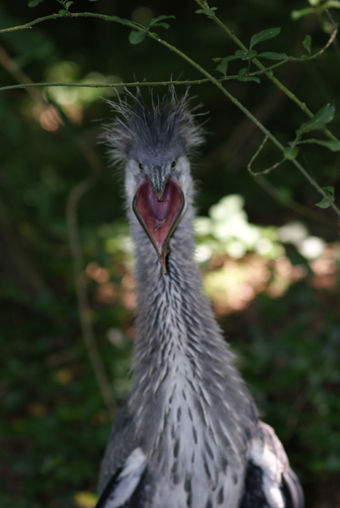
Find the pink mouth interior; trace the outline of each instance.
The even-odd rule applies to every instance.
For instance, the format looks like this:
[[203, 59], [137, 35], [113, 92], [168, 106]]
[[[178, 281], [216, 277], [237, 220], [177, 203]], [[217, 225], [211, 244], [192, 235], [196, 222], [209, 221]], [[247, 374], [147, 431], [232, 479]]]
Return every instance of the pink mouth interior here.
[[174, 180], [169, 179], [167, 183], [162, 197], [162, 201], [158, 202], [156, 197], [148, 180], [144, 180], [137, 191], [135, 205], [137, 211], [144, 224], [159, 253], [162, 253], [163, 244], [171, 231], [171, 227], [182, 205], [182, 200], [179, 187]]

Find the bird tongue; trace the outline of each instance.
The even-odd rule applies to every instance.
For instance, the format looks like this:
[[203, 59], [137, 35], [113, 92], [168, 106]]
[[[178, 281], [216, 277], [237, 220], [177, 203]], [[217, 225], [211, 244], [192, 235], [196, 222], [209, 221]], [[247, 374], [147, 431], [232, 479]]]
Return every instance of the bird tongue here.
[[166, 274], [166, 268], [165, 261], [168, 250], [168, 242], [178, 223], [184, 206], [184, 196], [179, 186], [173, 179], [169, 179], [166, 186], [160, 202], [158, 201], [148, 180], [144, 180], [139, 187], [133, 201], [133, 207], [134, 213], [150, 239], [157, 253], [164, 273]]

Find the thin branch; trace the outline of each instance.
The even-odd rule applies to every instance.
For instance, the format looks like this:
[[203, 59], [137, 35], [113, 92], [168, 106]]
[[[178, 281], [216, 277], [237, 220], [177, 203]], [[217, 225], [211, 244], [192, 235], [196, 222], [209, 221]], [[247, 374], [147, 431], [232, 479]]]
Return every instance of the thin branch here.
[[253, 172], [251, 168], [253, 163], [258, 156], [262, 150], [268, 139], [268, 135], [267, 137], [266, 135], [262, 143], [251, 159], [247, 166], [248, 171], [251, 175], [252, 176], [257, 177], [263, 175], [268, 174], [275, 169], [279, 167], [282, 163], [286, 161], [285, 157], [280, 161], [274, 164], [270, 167], [257, 173]]
[[[265, 66], [256, 58], [252, 60], [252, 61], [277, 87], [299, 106], [299, 108], [307, 114], [311, 119], [314, 115], [313, 112], [307, 107], [305, 103], [301, 101], [274, 76], [271, 71], [267, 71]], [[245, 51], [248, 51], [248, 49], [238, 38], [215, 14], [208, 15], [219, 27], [223, 29], [239, 48]], [[331, 37], [326, 46], [329, 47], [334, 40], [336, 36], [337, 27], [335, 29]], [[207, 10], [206, 4], [201, 0], [194, 0], [202, 9]], [[329, 138], [333, 140], [337, 139], [329, 130], [325, 128], [324, 131]]]
[[0, 29], [0, 34], [29, 29], [38, 24], [51, 20], [55, 20], [61, 18], [65, 19], [65, 17], [90, 17], [97, 18], [101, 19], [105, 21], [113, 21], [121, 24], [126, 25], [133, 29], [141, 31], [145, 31], [145, 28], [138, 24], [128, 20], [114, 16], [110, 16], [102, 14], [92, 13], [87, 12], [79, 13], [73, 13], [69, 12], [65, 15], [61, 15], [56, 13], [39, 18], [25, 24], [7, 28], [3, 29]]
[[110, 386], [97, 346], [90, 315], [90, 307], [86, 288], [83, 277], [83, 263], [82, 254], [77, 217], [77, 207], [81, 197], [93, 187], [98, 181], [100, 170], [100, 164], [90, 149], [82, 141], [78, 141], [78, 146], [85, 155], [92, 168], [93, 172], [90, 176], [75, 186], [72, 190], [68, 198], [66, 206], [66, 215], [68, 227], [70, 245], [74, 267], [74, 275], [77, 295], [78, 309], [83, 337], [98, 385], [101, 393], [105, 401], [112, 419], [116, 411]]
[[[86, 289], [83, 283], [82, 275], [83, 267], [81, 248], [79, 238], [79, 232], [77, 222], [77, 206], [80, 199], [84, 193], [94, 186], [98, 179], [101, 167], [99, 160], [93, 151], [83, 141], [79, 140], [76, 143], [79, 150], [83, 155], [92, 169], [93, 173], [90, 177], [76, 185], [71, 192], [67, 202], [66, 211], [70, 245], [74, 267], [74, 275], [82, 334], [100, 391], [104, 399], [111, 417], [113, 417], [115, 410], [111, 389], [96, 344], [92, 325], [89, 319], [90, 310]], [[33, 85], [30, 78], [21, 70], [0, 45], [0, 62], [9, 73], [16, 79], [23, 82], [21, 85], [26, 88]], [[63, 123], [58, 111], [53, 105], [45, 103], [40, 90], [36, 89], [26, 90], [31, 96], [45, 108], [51, 112], [60, 125]]]
[[[228, 90], [223, 87], [222, 83], [189, 57], [178, 49], [167, 42], [159, 38], [156, 34], [148, 33], [148, 36], [152, 38], [168, 49], [174, 52], [205, 76], [237, 107], [249, 118], [253, 121], [258, 128], [277, 146], [281, 152], [284, 152], [285, 148], [269, 130], [252, 115], [250, 111], [231, 94]], [[309, 182], [326, 200], [333, 209], [339, 218], [340, 220], [340, 211], [324, 190], [295, 158], [291, 160], [291, 161], [305, 177]], [[198, 2], [200, 0], [194, 0]]]
[[[155, 86], [184, 85], [184, 86], [201, 84], [209, 82], [211, 80], [207, 78], [203, 78], [203, 79], [175, 81], [173, 80], [152, 82], [150, 81], [142, 81], [114, 83], [67, 83], [57, 82], [35, 83], [22, 83], [15, 85], [0, 87], [0, 92], [19, 89], [51, 87], [66, 87], [89, 88], [111, 88], [113, 89], [118, 88], [141, 87]], [[227, 76], [229, 77], [219, 79], [220, 82], [238, 78], [236, 76]]]
[[[249, 118], [253, 121], [262, 132], [278, 147], [281, 152], [285, 152], [282, 144], [255, 117], [233, 95], [224, 88], [221, 82], [188, 56], [177, 48], [159, 37], [156, 33], [149, 31], [146, 27], [115, 16], [110, 16], [94, 13], [67, 13], [67, 17], [92, 17], [109, 21], [113, 21], [128, 26], [133, 29], [138, 31], [145, 32], [151, 38], [179, 56], [202, 74], [212, 83], [237, 107]], [[325, 199], [340, 218], [340, 211], [324, 190], [295, 158], [291, 161], [305, 177], [309, 182]], [[278, 80], [273, 76], [271, 72], [265, 74], [289, 97], [304, 111], [311, 117], [315, 116], [304, 104]], [[36, 24], [51, 19], [56, 19], [63, 16], [56, 14], [44, 17], [11, 29], [5, 29], [5, 31], [11, 31], [30, 28]], [[213, 14], [211, 17], [222, 29], [226, 31], [229, 35], [240, 48], [247, 51], [246, 46]], [[200, 0], [195, 0], [198, 5], [203, 9], [207, 10], [207, 6]], [[262, 71], [266, 68], [255, 58], [254, 62]], [[336, 139], [333, 134], [326, 130], [325, 131], [331, 139]], [[0, 33], [5, 33], [1, 30]]]
[[246, 76], [257, 76], [265, 74], [287, 63], [288, 62], [304, 62], [309, 61], [315, 59], [323, 54], [325, 50], [329, 48], [332, 43], [336, 42], [336, 36], [338, 32], [338, 28], [336, 25], [329, 39], [323, 48], [317, 52], [309, 56], [305, 55], [301, 57], [295, 57], [291, 56], [286, 59], [279, 62], [263, 69], [262, 70], [246, 74]]
[[260, 177], [254, 180], [270, 195], [278, 202], [282, 203], [286, 207], [303, 216], [309, 219], [332, 227], [334, 223], [330, 221], [329, 217], [322, 215], [310, 208], [288, 197], [287, 199], [283, 200], [282, 197], [282, 192], [273, 185], [263, 176], [258, 176]]

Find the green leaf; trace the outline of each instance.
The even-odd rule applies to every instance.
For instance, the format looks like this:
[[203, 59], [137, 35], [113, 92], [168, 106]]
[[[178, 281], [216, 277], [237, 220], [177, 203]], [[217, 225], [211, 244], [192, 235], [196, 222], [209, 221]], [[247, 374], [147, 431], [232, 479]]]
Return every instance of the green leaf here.
[[237, 80], [243, 82], [256, 81], [254, 82], [260, 83], [260, 79], [256, 77], [249, 76], [245, 76], [245, 75], [248, 71], [248, 68], [242, 68], [238, 73], [238, 74], [236, 77]]
[[273, 60], [282, 60], [289, 59], [289, 57], [288, 55], [284, 53], [270, 52], [263, 52], [257, 55], [260, 57]]
[[283, 152], [284, 157], [289, 160], [292, 160], [296, 158], [299, 152], [299, 148], [294, 145], [293, 145], [285, 148]]
[[304, 144], [308, 143], [317, 144], [326, 148], [333, 152], [335, 152], [340, 151], [340, 141], [337, 140], [327, 141], [315, 139], [308, 139], [301, 142], [300, 143], [300, 144]]
[[[249, 51], [237, 50], [234, 55], [230, 55], [226, 57], [222, 58], [221, 57], [213, 58], [214, 63], [215, 62], [222, 62], [217, 66], [216, 70], [220, 71], [221, 72], [225, 75], [226, 75], [227, 68], [228, 66], [228, 62], [234, 60], [239, 59], [244, 60], [248, 60], [255, 57], [258, 53], [255, 51]], [[245, 69], [240, 71], [244, 72], [245, 73], [240, 75], [245, 75], [248, 70], [246, 67]]]
[[304, 39], [302, 43], [303, 46], [308, 53], [309, 54], [311, 54], [311, 47], [312, 41], [311, 36], [307, 35]]
[[126, 19], [115, 16], [108, 16], [106, 19], [109, 21], [111, 21], [119, 23], [124, 25], [128, 25], [128, 27], [131, 23], [131, 21]]
[[298, 136], [305, 132], [308, 132], [312, 130], [317, 130], [324, 129], [325, 124], [330, 122], [333, 120], [335, 113], [335, 102], [334, 100], [322, 108], [307, 122], [301, 125], [301, 126], [296, 132]]
[[154, 26], [158, 27], [162, 27], [166, 29], [167, 29], [171, 26], [167, 23], [161, 22], [154, 25]]
[[58, 15], [61, 16], [66, 16], [67, 14], [67, 10], [62, 9], [58, 11]]
[[235, 78], [239, 81], [244, 82], [248, 82], [253, 81], [259, 84], [260, 84], [260, 79], [256, 77], [248, 76], [238, 76]]
[[340, 2], [336, 0], [329, 0], [329, 1], [324, 3], [322, 6], [322, 11], [327, 10], [325, 9], [335, 8], [340, 9]]
[[198, 14], [204, 14], [208, 16], [214, 16], [215, 14], [214, 10], [215, 12], [217, 9], [217, 7], [212, 7], [208, 9], [201, 9], [194, 11]]
[[28, 4], [29, 7], [34, 7], [43, 2], [45, 0], [30, 0]]
[[[228, 57], [222, 59], [218, 59], [222, 61], [221, 62], [216, 68], [216, 70], [220, 72], [226, 76], [228, 65]], [[214, 61], [219, 61], [216, 59], [214, 59]]]
[[134, 45], [141, 43], [145, 38], [146, 34], [146, 32], [142, 31], [131, 31], [129, 35], [129, 42]]
[[166, 28], [167, 28], [170, 26], [166, 23], [160, 23], [160, 21], [162, 21], [166, 19], [175, 19], [175, 16], [171, 15], [170, 16], [162, 15], [152, 19], [151, 20], [147, 26], [148, 28], [152, 26], [162, 26]]
[[291, 11], [291, 17], [293, 20], [297, 20], [307, 15], [315, 13], [315, 9], [313, 8], [306, 8], [304, 9]]
[[68, 12], [70, 6], [74, 3], [73, 1], [69, 1], [66, 3], [66, 8]]
[[275, 37], [280, 33], [281, 29], [282, 28], [279, 27], [275, 28], [271, 28], [260, 32], [252, 36], [250, 42], [250, 49], [252, 49], [254, 45], [265, 40], [270, 39]]
[[234, 54], [235, 55], [231, 55], [227, 57], [226, 56], [227, 61], [233, 61], [231, 60], [241, 59], [241, 56]]
[[234, 56], [243, 60], [249, 60], [256, 57], [257, 55], [257, 51], [253, 50], [246, 51], [240, 50], [238, 50], [236, 51]]
[[330, 186], [326, 186], [328, 187], [323, 187], [323, 189], [327, 195], [329, 199], [329, 200], [328, 199], [325, 197], [324, 196], [320, 202], [315, 204], [317, 206], [324, 209], [328, 208], [331, 206], [329, 201], [330, 200], [332, 202], [334, 202], [335, 197], [334, 194], [334, 187]]

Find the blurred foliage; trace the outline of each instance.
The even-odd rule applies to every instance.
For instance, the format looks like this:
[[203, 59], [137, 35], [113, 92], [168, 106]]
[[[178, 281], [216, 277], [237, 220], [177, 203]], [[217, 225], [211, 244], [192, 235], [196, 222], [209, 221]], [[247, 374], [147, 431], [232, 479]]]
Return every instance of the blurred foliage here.
[[[0, 300], [1, 415], [0, 424], [0, 504], [2, 508], [89, 507], [94, 505], [98, 467], [109, 434], [110, 418], [97, 385], [81, 334], [65, 210], [71, 190], [96, 170], [97, 183], [81, 198], [77, 212], [84, 264], [83, 279], [90, 298], [90, 319], [117, 406], [127, 393], [135, 301], [132, 268], [132, 247], [124, 217], [121, 174], [106, 165], [105, 149], [97, 143], [102, 123], [111, 115], [103, 98], [115, 99], [115, 92], [105, 88], [59, 88], [15, 90], [0, 94]], [[287, 161], [266, 180], [252, 178], [245, 168], [262, 141], [262, 133], [208, 84], [191, 88], [193, 104], [204, 103], [202, 110], [211, 112], [205, 125], [207, 144], [193, 166], [198, 183], [197, 260], [202, 268], [206, 290], [237, 357], [239, 366], [267, 422], [274, 426], [306, 488], [307, 506], [314, 508], [340, 507], [340, 445], [339, 428], [340, 402], [339, 247], [336, 219], [330, 211], [314, 208], [320, 197]], [[48, 81], [113, 83], [138, 80], [194, 79], [200, 76], [175, 55], [147, 38], [137, 45], [130, 45], [126, 27], [93, 19], [63, 19], [0, 36], [0, 85]], [[326, 44], [328, 17], [315, 11], [326, 3], [301, 0], [243, 0], [239, 2], [216, 2], [219, 16], [246, 45], [256, 32], [281, 25], [281, 34], [258, 48], [291, 55], [320, 50]], [[77, 0], [61, 3], [65, 9], [111, 14], [146, 24], [157, 15], [175, 15], [165, 37], [214, 73], [217, 64], [212, 59], [235, 53], [234, 44], [204, 15], [195, 15], [196, 3], [151, 0], [145, 5], [132, 0], [121, 2]], [[283, 83], [315, 112], [335, 99], [335, 112], [339, 109], [339, 50], [337, 42], [314, 61], [286, 64], [275, 73]], [[307, 117], [264, 77], [260, 83], [228, 82], [228, 89], [286, 145]], [[322, 186], [332, 187], [338, 201], [340, 156], [312, 143], [298, 147], [305, 165]], [[34, 10], [22, 3], [3, 0], [0, 6], [0, 28], [15, 26], [59, 9], [58, 2], [35, 2]], [[277, 160], [276, 148], [268, 142], [255, 162], [261, 170]], [[337, 112], [330, 128], [339, 133], [339, 116]], [[300, 12], [297, 21], [291, 20], [291, 11]], [[300, 207], [285, 207], [292, 198]], [[53, 103], [62, 114], [62, 122], [52, 107]], [[331, 13], [337, 22], [340, 14], [336, 9]]]

